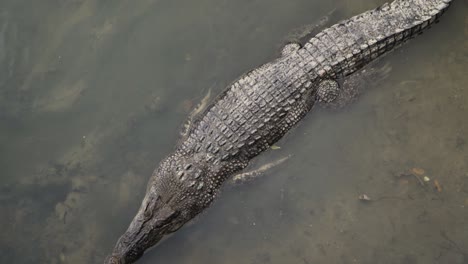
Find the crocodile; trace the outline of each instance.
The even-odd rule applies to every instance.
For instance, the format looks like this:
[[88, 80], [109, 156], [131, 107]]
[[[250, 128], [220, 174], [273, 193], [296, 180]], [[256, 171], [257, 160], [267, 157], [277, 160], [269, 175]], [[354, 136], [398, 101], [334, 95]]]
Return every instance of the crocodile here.
[[124, 264], [133, 263], [139, 259], [147, 249], [155, 245], [165, 236], [176, 231], [208, 207], [220, 191], [221, 186], [234, 175], [245, 168], [253, 158], [269, 148], [309, 112], [317, 103], [328, 104], [340, 99], [340, 94], [346, 94], [346, 87], [339, 82], [348, 77], [379, 57], [388, 53], [433, 25], [450, 5], [452, 0], [396, 0], [338, 23], [299, 43], [290, 43], [284, 47], [281, 56], [246, 73], [229, 85], [218, 97], [193, 119], [172, 153], [162, 160], [151, 176], [142, 204], [127, 230], [118, 240], [112, 252], [104, 262], [108, 264]]

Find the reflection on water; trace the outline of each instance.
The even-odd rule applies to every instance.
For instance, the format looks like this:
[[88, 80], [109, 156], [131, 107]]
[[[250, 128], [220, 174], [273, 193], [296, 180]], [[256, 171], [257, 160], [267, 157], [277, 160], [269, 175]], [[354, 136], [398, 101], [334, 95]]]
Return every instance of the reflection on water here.
[[[138, 1], [48, 0], [38, 3], [22, 0], [0, 2], [0, 211], [0, 254], [2, 263], [101, 263], [136, 212], [144, 192], [147, 179], [160, 159], [172, 149], [178, 131], [188, 112], [212, 86], [216, 93], [241, 73], [276, 56], [285, 36], [294, 29], [316, 20], [336, 7], [334, 22], [381, 4], [382, 0], [336, 1], [266, 1], [188, 1], [150, 0]], [[466, 89], [468, 60], [468, 7], [464, 1], [455, 1], [454, 6], [433, 29], [384, 59], [393, 69], [389, 78], [364, 94], [357, 103], [338, 111], [316, 109], [295, 129], [277, 144], [282, 148], [264, 154], [254, 162], [258, 165], [292, 153], [292, 158], [261, 179], [245, 186], [226, 189], [215, 204], [192, 225], [183, 229], [144, 256], [140, 263], [464, 263], [468, 260], [468, 165], [468, 121], [468, 93]], [[372, 201], [365, 203], [356, 198], [365, 193]]]

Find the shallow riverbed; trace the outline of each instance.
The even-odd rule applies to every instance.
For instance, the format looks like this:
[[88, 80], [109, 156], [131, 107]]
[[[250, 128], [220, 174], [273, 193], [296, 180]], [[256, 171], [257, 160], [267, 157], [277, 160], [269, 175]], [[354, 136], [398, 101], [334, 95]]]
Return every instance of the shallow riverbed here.
[[[180, 0], [104, 1], [86, 0], [0, 1], [0, 263], [101, 263], [129, 224], [140, 204], [149, 176], [160, 160], [172, 150], [179, 131], [188, 113], [210, 89], [216, 94], [240, 74], [276, 57], [289, 34], [304, 25], [314, 23], [333, 10], [329, 25], [382, 4], [383, 0], [255, 0]], [[277, 144], [280, 148], [266, 152], [253, 162], [254, 167], [291, 155], [289, 160], [248, 185], [225, 189], [212, 207], [187, 226], [144, 255], [139, 263], [305, 263], [468, 263], [468, 74], [468, 1], [454, 0], [454, 4], [433, 28], [379, 62], [392, 68], [390, 75], [376, 85], [370, 85], [355, 103], [339, 110], [314, 109], [302, 122]], [[362, 201], [357, 198], [365, 193], [372, 201]]]

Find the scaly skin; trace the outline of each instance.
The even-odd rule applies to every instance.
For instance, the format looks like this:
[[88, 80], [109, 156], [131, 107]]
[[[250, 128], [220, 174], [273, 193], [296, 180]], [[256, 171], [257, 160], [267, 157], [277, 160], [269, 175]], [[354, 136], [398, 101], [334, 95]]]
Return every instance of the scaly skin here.
[[313, 108], [315, 101], [328, 102], [334, 98], [323, 98], [323, 96], [334, 95], [335, 91], [327, 92], [328, 87], [335, 87], [330, 81], [341, 79], [357, 71], [370, 62], [395, 48], [433, 24], [448, 7], [452, 0], [396, 0], [390, 4], [386, 4], [378, 8], [353, 17], [324, 30], [302, 45], [293, 44], [285, 48], [281, 57], [247, 73], [231, 84], [191, 125], [185, 136], [178, 144], [173, 154], [164, 159], [154, 172], [149, 182], [146, 195], [138, 212], [126, 232], [118, 241], [111, 256], [106, 259], [105, 263], [131, 264], [142, 256], [145, 250], [154, 245], [165, 235], [174, 232], [210, 205], [223, 182], [235, 173], [246, 167], [251, 159], [261, 153], [278, 140]]

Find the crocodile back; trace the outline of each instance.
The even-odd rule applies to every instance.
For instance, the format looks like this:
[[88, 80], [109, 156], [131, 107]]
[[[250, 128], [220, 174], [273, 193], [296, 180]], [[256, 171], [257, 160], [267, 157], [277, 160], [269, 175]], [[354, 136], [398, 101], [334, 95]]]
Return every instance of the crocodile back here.
[[371, 61], [395, 48], [432, 25], [449, 6], [451, 0], [397, 0], [391, 3], [353, 17], [324, 30], [308, 41], [303, 47], [286, 54], [245, 74], [228, 86], [227, 90], [194, 121], [186, 137], [178, 146], [176, 152], [183, 156], [191, 157], [197, 161], [204, 160], [208, 163], [212, 163], [214, 168], [222, 168], [223, 174], [215, 173], [217, 180], [209, 184], [215, 189], [232, 173], [245, 167], [251, 158], [262, 152], [279, 139], [307, 113], [314, 106], [316, 90], [321, 81], [328, 79], [337, 79], [348, 76]]

